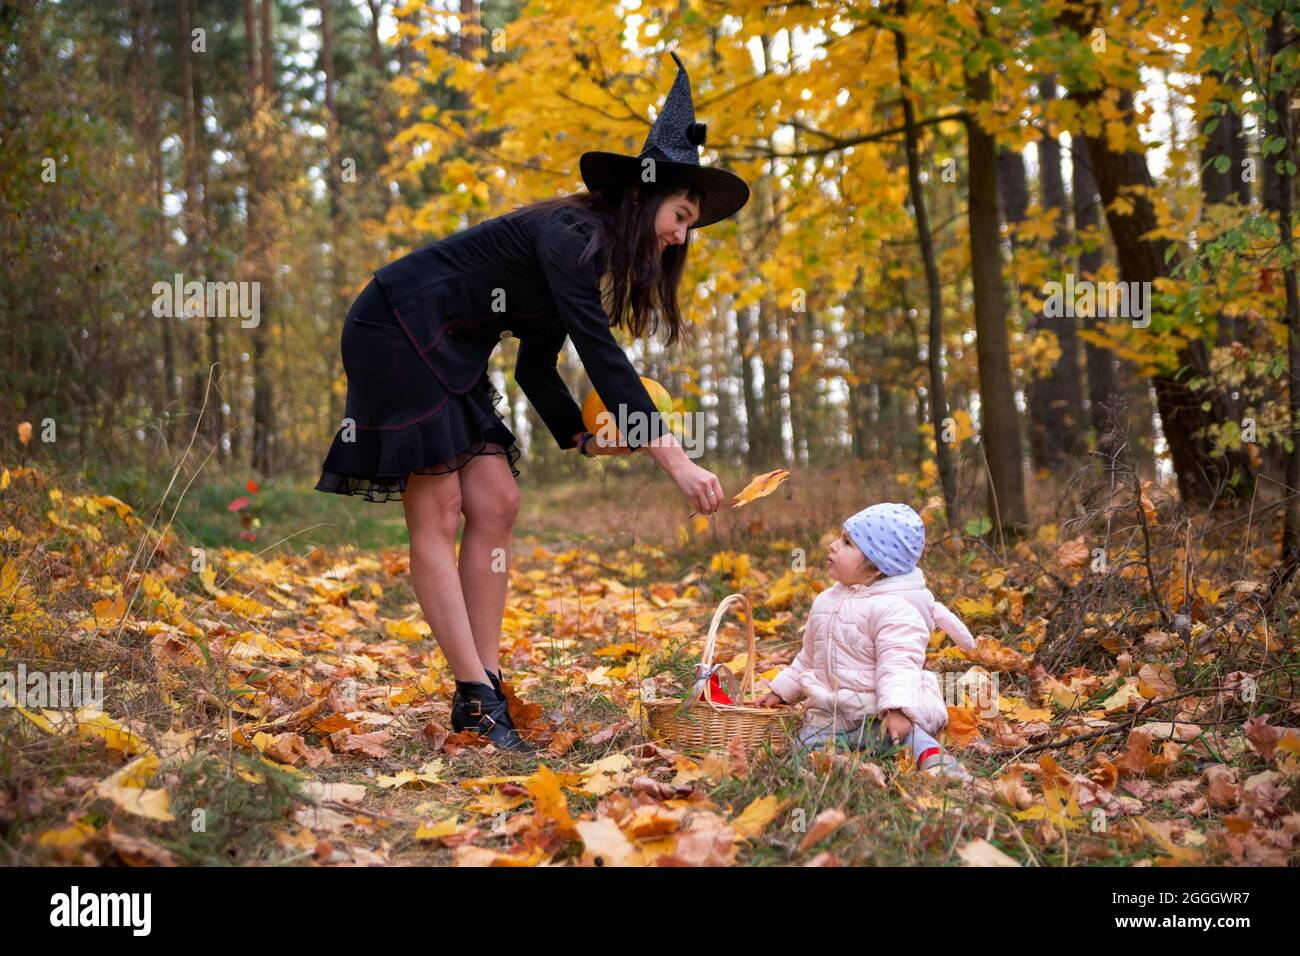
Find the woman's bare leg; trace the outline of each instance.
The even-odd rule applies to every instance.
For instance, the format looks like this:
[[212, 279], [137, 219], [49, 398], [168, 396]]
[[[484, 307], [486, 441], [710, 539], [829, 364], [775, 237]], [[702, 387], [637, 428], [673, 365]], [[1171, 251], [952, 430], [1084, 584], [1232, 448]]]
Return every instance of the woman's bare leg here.
[[443, 475], [410, 474], [403, 498], [410, 548], [410, 575], [417, 600], [456, 679], [461, 681], [487, 683], [489, 679], [479, 658], [456, 565], [455, 540], [462, 504], [461, 488], [458, 473]]
[[461, 469], [461, 507], [467, 519], [461, 542], [458, 568], [461, 587], [479, 659], [491, 671], [499, 670], [501, 630], [508, 584], [511, 531], [519, 510], [520, 494], [506, 457], [498, 454], [482, 454], [474, 457]]

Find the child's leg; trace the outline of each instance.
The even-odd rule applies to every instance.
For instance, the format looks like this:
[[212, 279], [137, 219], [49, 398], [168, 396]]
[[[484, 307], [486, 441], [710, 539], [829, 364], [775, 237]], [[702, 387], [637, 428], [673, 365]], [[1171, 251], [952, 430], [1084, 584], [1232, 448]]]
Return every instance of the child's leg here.
[[938, 758], [943, 752], [939, 743], [929, 734], [913, 722], [912, 731], [902, 740], [902, 745], [911, 748], [917, 766], [923, 768], [933, 759]]
[[955, 776], [969, 782], [971, 778], [954, 757], [944, 751], [938, 741], [914, 723], [912, 731], [903, 740], [904, 745], [911, 747], [917, 768], [921, 770]]
[[860, 751], [870, 751], [878, 755], [888, 750], [888, 744], [880, 721], [868, 714], [860, 724], [845, 734], [847, 747]]
[[[895, 745], [885, 732], [881, 721], [869, 714], [856, 728], [836, 735], [839, 743], [852, 749], [872, 752], [877, 756], [885, 756], [891, 753], [898, 747], [907, 747], [911, 749], [918, 769], [935, 772], [939, 769], [951, 776], [957, 776], [967, 781], [971, 779], [955, 758], [945, 752], [935, 738], [913, 722], [912, 730]], [[826, 727], [823, 739], [831, 735]]]
[[801, 764], [803, 760], [811, 751], [820, 747], [832, 736], [832, 726], [819, 727], [806, 725], [801, 728], [796, 737], [793, 757], [796, 765]]
[[879, 719], [868, 716], [850, 735], [856, 750], [872, 750], [877, 756], [884, 756], [897, 746], [910, 748], [918, 766], [922, 768], [942, 754], [942, 748], [934, 738], [914, 722], [911, 731], [895, 745], [885, 732], [882, 723]]
[[797, 743], [803, 747], [812, 747], [828, 741], [832, 735], [832, 727], [828, 725], [823, 727], [811, 726], [805, 726], [801, 728], [797, 736]]

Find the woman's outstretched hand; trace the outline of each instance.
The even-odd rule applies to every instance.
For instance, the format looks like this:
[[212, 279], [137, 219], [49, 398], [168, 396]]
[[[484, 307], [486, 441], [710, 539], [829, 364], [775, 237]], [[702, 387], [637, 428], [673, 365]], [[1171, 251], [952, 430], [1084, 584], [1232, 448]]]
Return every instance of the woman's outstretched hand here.
[[670, 475], [678, 487], [691, 503], [697, 513], [706, 515], [715, 513], [726, 500], [721, 485], [715, 474], [686, 460]]
[[696, 512], [703, 514], [713, 514], [722, 506], [726, 499], [719, 481], [715, 474], [693, 463], [671, 433], [667, 433], [649, 442], [649, 452], [661, 469], [665, 471], [691, 503]]

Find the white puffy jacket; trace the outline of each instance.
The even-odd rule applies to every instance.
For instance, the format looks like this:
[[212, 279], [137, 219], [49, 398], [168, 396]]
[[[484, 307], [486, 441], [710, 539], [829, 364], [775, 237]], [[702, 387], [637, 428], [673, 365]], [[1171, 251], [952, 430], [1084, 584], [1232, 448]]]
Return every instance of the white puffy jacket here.
[[818, 594], [811, 607], [801, 650], [793, 662], [770, 682], [770, 689], [789, 703], [806, 694], [805, 724], [822, 727], [834, 724], [837, 731], [851, 729], [866, 717], [897, 708], [932, 736], [947, 726], [947, 710], [936, 675], [923, 669], [931, 631], [937, 626], [965, 650], [974, 647], [974, 640], [966, 626], [927, 589], [923, 572], [918, 568], [905, 575], [885, 577], [869, 585], [836, 584]]

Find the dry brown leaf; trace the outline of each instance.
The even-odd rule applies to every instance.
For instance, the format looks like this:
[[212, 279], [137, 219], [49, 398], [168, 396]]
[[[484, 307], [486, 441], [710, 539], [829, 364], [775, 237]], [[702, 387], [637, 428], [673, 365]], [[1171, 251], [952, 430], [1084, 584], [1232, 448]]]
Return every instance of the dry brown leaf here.
[[123, 832], [110, 823], [98, 835], [100, 840], [105, 843], [120, 860], [130, 866], [176, 866], [176, 860], [170, 852], [144, 837], [129, 835]]
[[1071, 540], [1063, 542], [1057, 547], [1055, 555], [1056, 562], [1061, 568], [1070, 569], [1079, 568], [1089, 563], [1091, 553], [1085, 538], [1081, 535]]
[[329, 736], [330, 744], [340, 753], [357, 753], [380, 759], [387, 758], [389, 754], [385, 745], [391, 738], [390, 732], [382, 730], [361, 734], [343, 730]]
[[1258, 754], [1266, 761], [1272, 760], [1274, 747], [1285, 732], [1285, 728], [1271, 726], [1267, 723], [1270, 719], [1269, 713], [1246, 719], [1243, 728], [1246, 738]]
[[661, 856], [654, 861], [660, 866], [730, 866], [734, 864], [737, 850], [735, 832], [731, 827], [725, 825], [715, 828], [696, 828], [679, 833], [673, 853]]
[[823, 811], [816, 816], [808, 830], [798, 845], [798, 851], [803, 852], [830, 836], [846, 821], [847, 817], [843, 812], [835, 808], [830, 808]]
[[1147, 734], [1139, 730], [1133, 730], [1129, 735], [1126, 744], [1126, 751], [1114, 761], [1115, 765], [1123, 775], [1140, 775], [1145, 773], [1154, 759], [1150, 749], [1151, 737]]
[[1241, 800], [1242, 788], [1237, 779], [1236, 769], [1221, 765], [1207, 767], [1203, 775], [1206, 785], [1206, 797], [1211, 806], [1219, 808], [1236, 806]]
[[1025, 810], [1034, 804], [1035, 800], [1031, 792], [1023, 780], [1023, 772], [1018, 768], [1013, 768], [994, 782], [994, 789], [1000, 799], [1009, 806], [1017, 810]]

